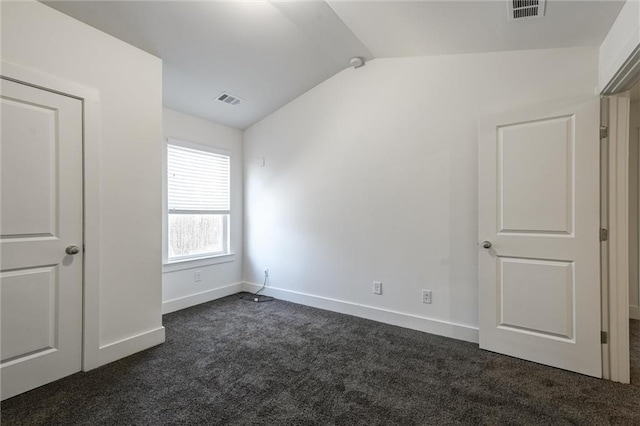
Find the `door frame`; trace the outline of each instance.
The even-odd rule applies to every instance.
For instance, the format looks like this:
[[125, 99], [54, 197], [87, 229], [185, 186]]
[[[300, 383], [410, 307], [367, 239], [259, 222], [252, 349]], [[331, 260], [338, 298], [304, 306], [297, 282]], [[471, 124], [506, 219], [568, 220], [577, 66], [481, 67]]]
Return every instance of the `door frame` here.
[[603, 376], [615, 382], [630, 383], [629, 348], [629, 196], [628, 191], [629, 169], [629, 96], [627, 91], [640, 79], [640, 46], [638, 46], [601, 91], [603, 108], [602, 124], [608, 126], [608, 134], [605, 139], [608, 144], [608, 159], [606, 163], [609, 172], [602, 174], [603, 186], [608, 192], [608, 198], [605, 202], [608, 223], [604, 222], [602, 226], [609, 229], [609, 240], [602, 248], [602, 263], [607, 264], [608, 274], [603, 275], [603, 330], [607, 332], [609, 338], [603, 349]]
[[82, 371], [87, 371], [100, 366], [99, 346], [100, 302], [99, 298], [100, 282], [100, 213], [100, 91], [17, 64], [0, 61], [0, 78], [78, 99], [82, 102], [83, 198], [83, 245], [84, 251], [83, 280]]
[[629, 196], [629, 94], [625, 93], [602, 99], [607, 111], [604, 115], [609, 137], [605, 138], [608, 143], [608, 172], [603, 178], [607, 179], [608, 201], [608, 222], [609, 240], [603, 248], [603, 261], [608, 263], [608, 284], [605, 288], [608, 293], [608, 306], [603, 306], [603, 311], [609, 311], [608, 322], [603, 329], [608, 332], [609, 366], [604, 366], [608, 371], [610, 380], [629, 384], [630, 378], [629, 351]]

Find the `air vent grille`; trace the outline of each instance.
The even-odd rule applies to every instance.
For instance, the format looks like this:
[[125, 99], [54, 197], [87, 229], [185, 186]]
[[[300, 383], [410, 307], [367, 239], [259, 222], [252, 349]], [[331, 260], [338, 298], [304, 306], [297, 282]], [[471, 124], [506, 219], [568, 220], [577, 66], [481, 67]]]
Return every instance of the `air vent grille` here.
[[546, 0], [508, 0], [509, 10], [509, 20], [515, 20], [533, 18], [539, 18], [544, 16]]
[[222, 94], [217, 97], [217, 100], [224, 103], [234, 106], [238, 105], [239, 104], [244, 101], [242, 99], [236, 96], [231, 95], [225, 92], [222, 93]]

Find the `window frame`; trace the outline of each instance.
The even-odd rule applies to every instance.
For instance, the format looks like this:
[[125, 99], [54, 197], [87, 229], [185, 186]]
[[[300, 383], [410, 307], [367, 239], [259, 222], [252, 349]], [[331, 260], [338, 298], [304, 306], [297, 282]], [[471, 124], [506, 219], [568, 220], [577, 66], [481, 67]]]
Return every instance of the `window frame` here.
[[200, 151], [208, 152], [229, 157], [229, 169], [230, 187], [231, 183], [232, 154], [231, 151], [215, 147], [187, 141], [171, 137], [166, 137], [163, 152], [163, 221], [162, 244], [162, 256], [163, 272], [167, 272], [235, 261], [235, 255], [232, 251], [230, 235], [231, 218], [232, 212], [231, 187], [229, 197], [230, 206], [229, 213], [223, 215], [223, 247], [225, 251], [220, 252], [199, 254], [169, 258], [168, 254], [169, 222], [169, 217], [170, 213], [168, 206], [168, 146], [172, 145]]

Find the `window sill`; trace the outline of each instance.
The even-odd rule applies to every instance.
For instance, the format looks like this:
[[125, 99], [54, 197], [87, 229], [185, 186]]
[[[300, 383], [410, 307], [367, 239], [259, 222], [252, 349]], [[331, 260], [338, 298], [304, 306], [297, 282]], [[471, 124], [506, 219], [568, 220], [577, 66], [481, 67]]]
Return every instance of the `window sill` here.
[[164, 263], [162, 267], [162, 272], [165, 273], [197, 268], [219, 264], [233, 262], [235, 261], [235, 253], [229, 253], [225, 254], [196, 258], [180, 260]]

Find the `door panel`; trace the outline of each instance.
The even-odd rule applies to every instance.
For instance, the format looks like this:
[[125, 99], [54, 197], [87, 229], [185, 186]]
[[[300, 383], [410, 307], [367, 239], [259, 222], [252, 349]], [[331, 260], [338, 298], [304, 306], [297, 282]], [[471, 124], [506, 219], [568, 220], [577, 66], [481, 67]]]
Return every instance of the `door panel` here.
[[480, 122], [479, 147], [479, 239], [489, 241], [492, 247], [479, 249], [480, 344], [481, 348], [598, 377], [602, 375], [600, 341], [599, 208], [599, 99], [593, 99], [563, 105], [549, 104], [488, 118]]
[[500, 232], [538, 233], [571, 233], [572, 226], [573, 148], [574, 142], [572, 129], [573, 125], [573, 117], [554, 117], [552, 118], [498, 127], [498, 152], [499, 158], [498, 169], [500, 228]]
[[2, 362], [40, 351], [56, 348], [56, 330], [55, 323], [57, 315], [57, 266], [45, 267], [0, 273], [0, 278], [2, 282], [2, 319], [3, 323], [1, 341], [1, 358]]
[[[3, 125], [14, 123], [29, 123], [29, 125], [9, 125], [2, 131], [2, 138], [9, 142], [3, 145], [1, 162], [2, 174], [2, 193], [0, 197], [1, 205], [6, 206], [2, 211], [0, 226], [4, 237], [27, 235], [56, 235], [57, 214], [55, 210], [57, 173], [55, 161], [57, 148], [56, 121], [56, 110], [43, 106], [30, 104], [22, 100], [2, 98], [2, 117]], [[10, 143], [12, 141], [28, 141], [27, 144]]]
[[[499, 267], [498, 275], [499, 289], [499, 304], [501, 319], [499, 324], [501, 328], [515, 331], [526, 330], [543, 335], [555, 336], [572, 339], [574, 334], [573, 327], [573, 318], [574, 308], [573, 303], [574, 283], [573, 262], [553, 261], [546, 261], [533, 259], [498, 257]], [[527, 305], [545, 307], [544, 312], [538, 312], [534, 310], [521, 308]]]
[[69, 256], [64, 250], [69, 246], [82, 246], [82, 101], [7, 80], [0, 80], [0, 104], [2, 116], [2, 127], [0, 151], [0, 248], [2, 252], [0, 267], [1, 398], [5, 399], [78, 371], [81, 367], [82, 296], [82, 252]]

